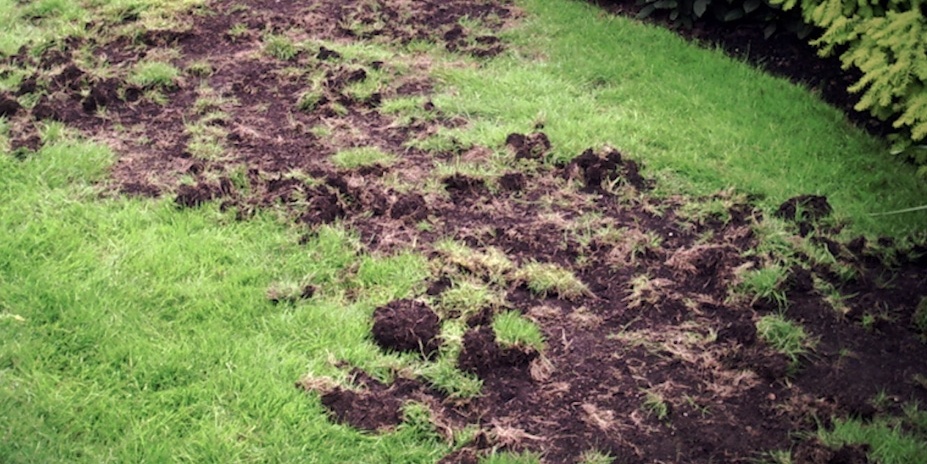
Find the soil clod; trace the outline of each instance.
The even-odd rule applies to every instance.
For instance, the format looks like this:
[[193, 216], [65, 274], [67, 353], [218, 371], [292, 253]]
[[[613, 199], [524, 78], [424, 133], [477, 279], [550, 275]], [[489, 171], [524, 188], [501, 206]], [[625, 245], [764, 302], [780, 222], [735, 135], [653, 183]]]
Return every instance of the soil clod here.
[[810, 221], [816, 221], [828, 216], [832, 213], [832, 208], [828, 202], [826, 197], [815, 195], [802, 195], [789, 199], [781, 205], [776, 212], [776, 216], [787, 220]]
[[384, 385], [377, 389], [360, 392], [339, 387], [321, 396], [321, 402], [331, 413], [337, 422], [350, 425], [361, 430], [375, 431], [397, 426], [401, 421], [401, 404], [398, 398], [393, 397], [387, 390]]
[[535, 351], [513, 347], [504, 349], [497, 343], [494, 331], [491, 327], [483, 325], [470, 330], [463, 336], [463, 348], [458, 357], [458, 366], [461, 370], [473, 373], [482, 378], [487, 378], [497, 369], [525, 369], [539, 354]]
[[187, 208], [192, 208], [197, 207], [215, 198], [215, 193], [209, 185], [201, 183], [194, 185], [183, 185], [179, 188], [174, 201], [177, 206]]
[[11, 117], [15, 115], [22, 108], [17, 100], [6, 95], [0, 95], [0, 117]]
[[528, 184], [524, 174], [517, 172], [513, 172], [511, 173], [506, 173], [499, 178], [499, 184], [504, 190], [516, 192], [524, 190]]
[[342, 55], [338, 52], [334, 50], [322, 46], [319, 51], [317, 55], [317, 59], [325, 61], [326, 60], [338, 60], [342, 58]]
[[547, 135], [542, 132], [537, 132], [525, 135], [514, 133], [507, 136], [505, 144], [513, 149], [516, 159], [539, 159], [548, 154], [551, 148], [551, 143]]
[[407, 218], [413, 221], [420, 221], [426, 218], [428, 214], [428, 209], [425, 200], [420, 194], [413, 193], [403, 195], [394, 203], [390, 209], [390, 216], [394, 219]]
[[806, 293], [812, 291], [814, 288], [814, 283], [812, 275], [810, 271], [799, 266], [794, 266], [790, 269], [784, 284], [787, 291], [790, 291], [798, 293]]
[[590, 148], [571, 161], [566, 168], [567, 175], [571, 177], [577, 175], [582, 177], [584, 184], [583, 191], [587, 193], [604, 193], [606, 184], [613, 184], [617, 182], [623, 182], [639, 190], [647, 190], [651, 188], [651, 183], [642, 177], [639, 172], [639, 167], [636, 162], [629, 160], [623, 160], [621, 153], [613, 149], [606, 149], [602, 156], [598, 155]]
[[423, 303], [412, 300], [397, 300], [376, 309], [373, 315], [374, 322], [372, 331], [374, 340], [384, 349], [402, 352], [417, 352], [426, 357], [432, 357], [440, 345], [438, 335], [440, 331], [440, 321], [436, 313]]
[[483, 179], [475, 178], [460, 174], [456, 174], [444, 178], [443, 182], [447, 191], [451, 194], [452, 200], [458, 201], [469, 196], [481, 195], [486, 192], [486, 187]]

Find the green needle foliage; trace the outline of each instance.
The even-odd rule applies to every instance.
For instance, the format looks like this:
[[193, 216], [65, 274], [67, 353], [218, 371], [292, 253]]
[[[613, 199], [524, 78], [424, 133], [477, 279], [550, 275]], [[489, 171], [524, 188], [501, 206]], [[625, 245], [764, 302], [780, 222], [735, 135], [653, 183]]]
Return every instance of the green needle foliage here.
[[854, 67], [862, 71], [863, 77], [848, 89], [852, 92], [863, 92], [856, 109], [865, 110], [882, 119], [894, 118], [893, 126], [906, 134], [896, 142], [895, 152], [908, 154], [921, 166], [918, 171], [921, 176], [927, 176], [927, 149], [912, 145], [927, 139], [927, 38], [927, 15], [920, 0], [904, 0], [891, 2], [846, 0], [772, 0], [773, 4], [781, 5], [786, 10], [799, 7], [806, 22], [825, 30], [812, 44], [820, 47], [822, 55], [832, 55], [836, 49], [842, 50], [840, 58], [845, 68]]

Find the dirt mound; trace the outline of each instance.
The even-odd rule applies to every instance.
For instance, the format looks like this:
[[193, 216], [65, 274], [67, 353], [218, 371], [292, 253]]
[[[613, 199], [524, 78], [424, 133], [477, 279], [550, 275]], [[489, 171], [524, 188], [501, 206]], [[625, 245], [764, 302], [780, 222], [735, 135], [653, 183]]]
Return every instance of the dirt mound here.
[[524, 190], [528, 184], [524, 174], [517, 172], [510, 172], [512, 173], [507, 173], [501, 176], [499, 180], [499, 184], [504, 190], [516, 192]]
[[538, 132], [525, 135], [514, 133], [507, 136], [505, 144], [514, 151], [516, 159], [540, 159], [550, 152], [551, 147], [551, 143], [547, 135], [542, 132]]
[[497, 369], [525, 369], [535, 357], [539, 354], [532, 350], [526, 350], [513, 347], [509, 348], [502, 348], [496, 341], [495, 333], [491, 327], [481, 326], [470, 330], [463, 336], [463, 347], [458, 358], [458, 366], [461, 370], [474, 373], [483, 378], [487, 378]]
[[820, 220], [829, 216], [832, 211], [832, 207], [828, 202], [826, 197], [815, 195], [801, 195], [789, 199], [780, 205], [774, 215], [793, 222], [799, 227], [800, 235], [804, 237], [808, 235], [816, 226]]
[[321, 402], [329, 411], [335, 421], [352, 426], [359, 429], [372, 431], [388, 429], [396, 426], [402, 422], [402, 415], [401, 411], [403, 394], [416, 387], [405, 382], [398, 382], [389, 386], [371, 379], [361, 390], [355, 390], [337, 387], [330, 391], [321, 395]]
[[639, 190], [647, 190], [651, 188], [650, 183], [640, 175], [637, 163], [631, 160], [623, 160], [621, 153], [613, 149], [607, 149], [602, 155], [596, 154], [592, 149], [588, 149], [579, 156], [573, 159], [564, 169], [569, 177], [582, 177], [585, 187], [584, 192], [590, 193], [594, 192], [601, 193], [605, 191], [605, 183], [611, 184], [617, 182], [624, 182]]
[[432, 357], [437, 351], [441, 342], [439, 338], [440, 324], [438, 315], [423, 303], [412, 300], [397, 300], [376, 309], [373, 314], [374, 321], [372, 331], [373, 337], [379, 346], [387, 350], [417, 352], [426, 357]]
[[408, 218], [413, 221], [422, 221], [428, 214], [428, 209], [424, 198], [420, 194], [414, 193], [403, 195], [390, 207], [390, 215], [393, 219]]
[[203, 182], [192, 185], [183, 185], [179, 188], [174, 201], [177, 206], [189, 208], [197, 207], [216, 198], [232, 194], [234, 190], [231, 180], [227, 178], [222, 178], [217, 184]]
[[15, 115], [22, 107], [17, 100], [7, 95], [0, 95], [0, 117], [11, 117]]
[[776, 216], [789, 220], [803, 220], [816, 221], [830, 215], [833, 209], [828, 202], [826, 197], [815, 195], [802, 195], [796, 197], [790, 198], [779, 207], [776, 212]]
[[453, 201], [461, 201], [469, 197], [482, 195], [488, 192], [484, 180], [482, 179], [471, 177], [461, 174], [454, 174], [453, 176], [445, 177], [442, 181], [445, 186], [446, 191], [450, 193]]

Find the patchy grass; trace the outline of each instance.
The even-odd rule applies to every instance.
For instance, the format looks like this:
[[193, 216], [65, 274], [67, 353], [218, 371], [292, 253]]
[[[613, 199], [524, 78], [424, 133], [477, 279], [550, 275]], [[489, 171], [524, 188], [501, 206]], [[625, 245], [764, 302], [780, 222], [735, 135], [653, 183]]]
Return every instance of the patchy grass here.
[[[0, 413], [0, 462], [260, 461], [379, 462], [434, 462], [452, 449], [425, 405], [413, 403], [403, 407], [404, 423], [392, 432], [372, 436], [331, 422], [314, 396], [311, 401], [291, 384], [307, 372], [322, 379], [343, 377], [343, 365], [356, 366], [385, 381], [406, 370], [457, 400], [482, 394], [482, 380], [455, 368], [468, 314], [505, 307], [504, 284], [525, 284], [535, 295], [574, 299], [591, 293], [568, 268], [532, 261], [518, 268], [502, 250], [490, 247], [475, 249], [448, 240], [435, 246], [442, 264], [456, 267], [452, 287], [435, 298], [439, 310], [456, 318], [442, 324], [442, 349], [433, 361], [382, 352], [369, 340], [369, 313], [390, 300], [421, 295], [435, 270], [431, 260], [411, 250], [376, 256], [364, 253], [357, 234], [336, 225], [303, 230], [262, 211], [245, 221], [212, 205], [181, 211], [168, 199], [128, 199], [99, 195], [115, 156], [103, 147], [76, 140], [61, 123], [41, 126], [42, 148], [22, 161], [0, 152]], [[411, 145], [443, 154], [458, 153], [477, 141], [491, 148], [489, 163], [465, 162], [450, 156], [437, 163], [436, 176], [461, 173], [484, 178], [522, 165], [505, 164], [500, 148], [507, 134], [542, 125], [554, 141], [553, 160], [568, 160], [589, 146], [615, 145], [646, 165], [645, 173], [660, 178], [663, 192], [705, 193], [729, 187], [761, 196], [767, 210], [795, 193], [826, 193], [851, 232], [899, 234], [923, 228], [927, 220], [913, 215], [872, 219], [866, 213], [918, 204], [927, 189], [883, 153], [885, 145], [845, 125], [842, 117], [803, 91], [636, 22], [600, 17], [581, 2], [523, 0], [529, 11], [523, 26], [508, 33], [516, 47], [496, 61], [451, 58], [421, 44], [408, 45], [434, 61], [441, 90], [433, 105], [424, 97], [400, 97], [382, 102], [383, 113], [396, 115], [399, 124], [464, 116], [471, 124], [441, 130]], [[24, 44], [34, 44], [33, 55], [69, 36], [86, 38], [98, 21], [116, 24], [133, 17], [139, 30], [166, 29], [182, 22], [172, 14], [202, 5], [202, 1], [145, 0], [90, 2], [0, 0], [0, 54], [12, 55]], [[840, 422], [822, 435], [832, 442], [866, 442], [874, 447], [881, 462], [923, 462], [923, 418], [903, 424]], [[221, 162], [226, 136], [224, 107], [236, 103], [205, 92], [185, 127], [190, 155]], [[613, 229], [592, 215], [576, 223], [578, 241], [627, 242], [617, 266], [634, 265], [663, 246], [659, 233], [631, 228]], [[149, 100], [160, 101], [185, 78], [169, 54], [150, 57], [129, 70], [129, 83], [145, 88]], [[759, 336], [795, 361], [813, 345], [801, 327], [777, 315], [757, 321]], [[492, 326], [502, 344], [544, 349], [545, 339], [537, 325], [514, 310], [495, 315]], [[786, 260], [747, 274], [741, 287], [752, 296], [780, 302]], [[336, 152], [331, 162], [344, 169], [397, 162], [395, 156], [370, 147]], [[268, 56], [289, 62], [311, 47], [282, 35], [266, 34], [261, 45]], [[640, 274], [630, 279], [629, 308], [657, 302], [663, 281]], [[330, 44], [351, 61], [393, 60], [394, 54], [386, 45]], [[825, 266], [838, 264], [822, 247], [802, 248], [772, 232], [763, 241], [771, 253], [803, 251]], [[390, 68], [349, 86], [347, 93], [354, 99], [372, 99], [394, 77]], [[680, 212], [699, 221], [730, 221], [728, 196]], [[642, 407], [662, 421], [670, 414], [669, 404], [657, 391], [646, 391]], [[313, 83], [296, 104], [309, 113], [326, 97]], [[493, 453], [482, 462], [539, 462], [538, 454]], [[204, 79], [216, 71], [208, 62], [191, 62], [185, 68], [186, 75]], [[921, 302], [912, 324], [927, 333], [927, 304]], [[236, 23], [227, 35], [245, 41], [252, 31]], [[612, 462], [609, 455], [590, 451], [583, 462]], [[361, 35], [378, 25], [351, 23]], [[8, 144], [8, 122], [0, 119], [4, 145]], [[855, 270], [834, 268], [849, 280]], [[335, 118], [349, 110], [333, 104]], [[318, 124], [316, 136], [330, 135]], [[244, 170], [238, 185], [248, 184]]]
[[392, 164], [396, 161], [396, 157], [393, 155], [384, 151], [377, 147], [365, 146], [338, 151], [331, 158], [334, 165], [343, 169], [353, 169], [362, 167], [378, 165], [386, 167]]
[[443, 85], [454, 90], [434, 98], [437, 107], [471, 120], [471, 125], [448, 132], [444, 140], [453, 138], [464, 144], [502, 145], [508, 133], [525, 131], [541, 121], [554, 146], [554, 159], [569, 160], [591, 146], [611, 145], [644, 162], [645, 173], [661, 178], [659, 189], [668, 194], [688, 193], [707, 195], [730, 187], [762, 197], [761, 205], [771, 210], [795, 194], [826, 194], [839, 220], [851, 220], [848, 232], [894, 235], [921, 230], [927, 225], [927, 214], [872, 217], [868, 214], [920, 205], [927, 194], [927, 187], [909, 168], [890, 156], [888, 145], [848, 125], [844, 116], [805, 90], [712, 51], [699, 48], [666, 31], [623, 18], [604, 15], [586, 2], [526, 0], [519, 3], [529, 11], [523, 26], [508, 35], [517, 45], [516, 51], [476, 67], [459, 66], [440, 70]]
[[763, 268], [751, 270], [744, 272], [740, 277], [740, 282], [737, 287], [739, 291], [751, 298], [751, 304], [761, 300], [777, 304], [780, 308], [784, 308], [787, 304], [786, 294], [782, 289], [782, 284], [786, 277], [787, 269], [781, 266], [775, 265], [771, 265]]
[[819, 430], [818, 435], [822, 442], [835, 448], [848, 444], [867, 444], [871, 450], [869, 457], [881, 464], [902, 464], [920, 462], [927, 462], [927, 414], [916, 405], [905, 407], [905, 416], [900, 418], [881, 418], [871, 422], [837, 419], [830, 430], [824, 429]]
[[298, 55], [299, 50], [294, 42], [288, 36], [277, 34], [266, 34], [263, 39], [264, 45], [264, 53], [271, 57], [284, 61], [289, 61], [294, 59]]
[[482, 381], [474, 375], [461, 371], [455, 367], [462, 344], [462, 339], [467, 326], [459, 319], [446, 321], [442, 324], [441, 337], [443, 342], [438, 358], [433, 362], [424, 362], [413, 369], [427, 380], [430, 385], [454, 398], [472, 398], [481, 394], [483, 385]]
[[[504, 252], [494, 247], [486, 247], [480, 250], [476, 250], [456, 241], [450, 240], [442, 240], [434, 245], [435, 250], [443, 255], [443, 262], [464, 270], [475, 276], [487, 279], [491, 283], [502, 285], [510, 274], [515, 270], [515, 265]], [[448, 269], [452, 272], [457, 269]]]
[[502, 296], [484, 284], [463, 279], [453, 283], [452, 287], [444, 291], [440, 296], [438, 308], [448, 315], [465, 318], [478, 312], [485, 307], [493, 308], [500, 307], [503, 302]]
[[[385, 362], [367, 339], [369, 314], [379, 301], [407, 295], [423, 278], [424, 260], [408, 253], [379, 259], [358, 254], [353, 235], [335, 227], [322, 228], [308, 243], [298, 245], [298, 231], [263, 214], [244, 222], [233, 220], [213, 207], [179, 211], [169, 201], [100, 199], [93, 184], [105, 177], [112, 154], [104, 148], [63, 138], [51, 142], [26, 161], [0, 155], [0, 277], [0, 329], [5, 337], [0, 349], [0, 408], [6, 421], [0, 427], [0, 462], [44, 462], [167, 461], [183, 456], [193, 461], [296, 461], [304, 459], [308, 448], [322, 462], [372, 461], [432, 461], [447, 452], [447, 447], [407, 429], [376, 437], [331, 425], [319, 405], [282, 379], [298, 379], [308, 370], [337, 377], [339, 370], [328, 362], [335, 357], [363, 366]], [[282, 282], [301, 282], [305, 279], [320, 288], [316, 299], [276, 307], [265, 296]], [[343, 299], [345, 282], [367, 297], [353, 304]]]

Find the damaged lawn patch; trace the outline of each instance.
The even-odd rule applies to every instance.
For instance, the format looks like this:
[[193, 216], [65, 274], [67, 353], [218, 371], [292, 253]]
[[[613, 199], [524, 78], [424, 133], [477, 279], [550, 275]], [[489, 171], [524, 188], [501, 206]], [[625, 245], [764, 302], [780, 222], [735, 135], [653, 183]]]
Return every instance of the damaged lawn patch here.
[[383, 167], [387, 167], [396, 161], [396, 157], [389, 153], [383, 151], [377, 147], [358, 147], [349, 149], [341, 150], [331, 156], [331, 160], [336, 167], [343, 169], [355, 169], [361, 167], [369, 167], [378, 165]]
[[[924, 193], [868, 155], [879, 150], [807, 101], [781, 110], [795, 94], [728, 61], [680, 44], [630, 22], [606, 20], [584, 2], [449, 0], [194, 1], [132, 0], [136, 5], [100, 19], [90, 1], [67, 7], [94, 17], [47, 43], [29, 40], [0, 57], [2, 138], [14, 153], [0, 153], [0, 292], [0, 326], [11, 343], [0, 344], [0, 416], [11, 418], [0, 446], [0, 462], [167, 461], [471, 462], [522, 457], [541, 462], [750, 462], [772, 450], [821, 450], [819, 443], [800, 446], [820, 425], [858, 416], [873, 423], [909, 404], [927, 402], [927, 349], [919, 324], [925, 279], [922, 241], [867, 237], [846, 242], [863, 207], [877, 201], [889, 206]], [[38, 29], [66, 17], [52, 9], [39, 20], [14, 17], [10, 31]], [[29, 10], [29, 2], [0, 2], [0, 12]], [[85, 138], [109, 144], [112, 151], [85, 149]], [[882, 229], [863, 217], [860, 230]]]

